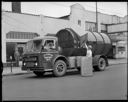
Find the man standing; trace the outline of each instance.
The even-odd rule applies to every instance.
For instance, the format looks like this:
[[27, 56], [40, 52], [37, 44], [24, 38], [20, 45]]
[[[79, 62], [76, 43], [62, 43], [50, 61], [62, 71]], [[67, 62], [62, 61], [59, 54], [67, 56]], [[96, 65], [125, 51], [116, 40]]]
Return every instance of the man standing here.
[[87, 46], [86, 42], [85, 44], [83, 43], [82, 47], [87, 49], [87, 53], [86, 56], [88, 57], [92, 57], [92, 46], [90, 45]]
[[87, 57], [92, 57], [92, 46], [90, 44], [87, 48]]

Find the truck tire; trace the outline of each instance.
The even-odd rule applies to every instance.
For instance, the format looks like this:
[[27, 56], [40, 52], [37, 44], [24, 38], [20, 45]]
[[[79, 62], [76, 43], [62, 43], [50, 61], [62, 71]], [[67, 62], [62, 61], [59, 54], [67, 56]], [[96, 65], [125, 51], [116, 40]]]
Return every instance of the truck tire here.
[[33, 71], [33, 72], [36, 76], [41, 77], [43, 76], [45, 72], [43, 72]]
[[54, 65], [53, 72], [54, 75], [58, 77], [60, 77], [64, 75], [65, 75], [66, 71], [67, 71], [67, 67], [66, 63], [62, 60], [57, 60]]
[[95, 68], [96, 71], [104, 71], [106, 67], [106, 61], [103, 57], [99, 58], [98, 63], [98, 64]]

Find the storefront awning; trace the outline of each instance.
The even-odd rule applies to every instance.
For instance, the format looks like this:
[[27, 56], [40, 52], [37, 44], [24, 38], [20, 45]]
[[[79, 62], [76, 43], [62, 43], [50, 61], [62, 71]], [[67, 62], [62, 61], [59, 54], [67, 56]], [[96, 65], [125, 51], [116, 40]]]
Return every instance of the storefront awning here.
[[7, 39], [33, 39], [35, 37], [39, 36], [39, 34], [32, 32], [21, 32], [11, 31], [7, 33], [6, 36]]

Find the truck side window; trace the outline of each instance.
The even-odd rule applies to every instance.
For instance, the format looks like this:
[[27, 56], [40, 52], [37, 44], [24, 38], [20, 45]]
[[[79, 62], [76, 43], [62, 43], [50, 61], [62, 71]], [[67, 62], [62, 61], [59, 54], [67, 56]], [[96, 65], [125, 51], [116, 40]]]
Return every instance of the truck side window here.
[[46, 40], [44, 46], [45, 49], [54, 49], [55, 47], [55, 45], [54, 40]]
[[41, 50], [42, 40], [35, 40], [34, 42], [33, 40], [34, 46], [33, 50], [36, 51], [40, 51]]

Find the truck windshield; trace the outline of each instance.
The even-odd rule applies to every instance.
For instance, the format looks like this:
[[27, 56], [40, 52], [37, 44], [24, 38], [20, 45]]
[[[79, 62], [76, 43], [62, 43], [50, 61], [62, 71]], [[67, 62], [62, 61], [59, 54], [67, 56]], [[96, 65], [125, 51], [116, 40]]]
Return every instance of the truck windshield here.
[[26, 45], [26, 52], [40, 52], [42, 48], [42, 44], [43, 40], [30, 40], [32, 41], [28, 41]]

